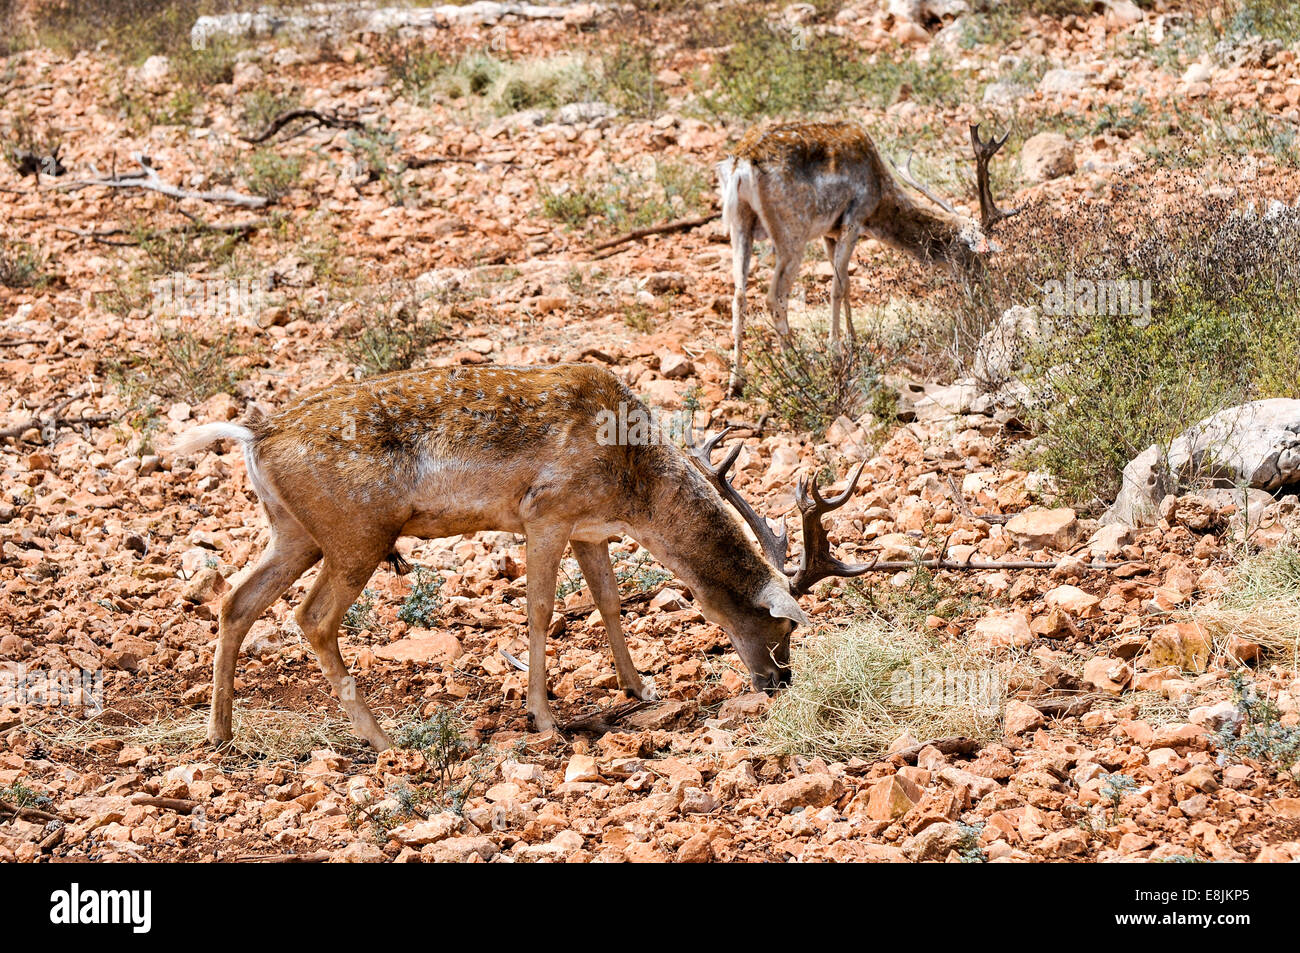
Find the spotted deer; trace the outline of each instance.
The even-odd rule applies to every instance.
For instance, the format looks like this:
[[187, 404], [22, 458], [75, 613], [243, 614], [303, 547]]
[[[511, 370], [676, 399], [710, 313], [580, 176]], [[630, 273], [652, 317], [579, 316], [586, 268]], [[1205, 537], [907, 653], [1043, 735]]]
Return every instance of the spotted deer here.
[[338, 650], [337, 627], [379, 563], [394, 556], [398, 537], [436, 538], [491, 529], [525, 535], [529, 643], [527, 709], [538, 731], [558, 727], [547, 700], [546, 643], [561, 556], [570, 545], [603, 620], [620, 686], [640, 700], [655, 697], [630, 658], [620, 625], [620, 598], [606, 543], [622, 533], [640, 543], [687, 586], [705, 616], [725, 629], [757, 689], [772, 692], [789, 682], [789, 633], [807, 620], [796, 599], [822, 577], [867, 571], [833, 559], [820, 515], [845, 502], [854, 486], [829, 502], [801, 482], [798, 497], [805, 524], [805, 554], [797, 570], [785, 569], [785, 542], [734, 492], [725, 476], [740, 445], [716, 468], [707, 459], [721, 435], [690, 456], [669, 442], [619, 443], [601, 438], [606, 413], [650, 413], [611, 372], [589, 365], [560, 365], [543, 368], [485, 367], [407, 371], [331, 386], [271, 416], [252, 411], [241, 424], [201, 425], [179, 438], [172, 452], [185, 456], [223, 437], [241, 443], [249, 480], [270, 522], [271, 539], [260, 560], [224, 598], [220, 612], [208, 738], [215, 745], [231, 739], [235, 660], [249, 628], [303, 573], [320, 561], [322, 570], [294, 615], [356, 732], [379, 750], [391, 742], [365, 703]]
[[744, 302], [754, 239], [772, 238], [776, 259], [766, 302], [777, 331], [784, 341], [789, 335], [786, 305], [808, 242], [822, 237], [832, 268], [830, 342], [838, 343], [841, 304], [851, 342], [855, 334], [848, 294], [848, 267], [858, 237], [864, 233], [929, 263], [942, 263], [963, 271], [977, 270], [984, 255], [997, 249], [985, 235], [995, 224], [1019, 210], [998, 210], [989, 183], [988, 164], [1007, 139], [981, 139], [978, 124], [970, 127], [981, 210], [980, 223], [959, 213], [899, 168], [899, 178], [930, 201], [921, 203], [908, 194], [888, 168], [867, 132], [854, 122], [787, 122], [749, 130], [718, 166], [723, 222], [731, 240], [734, 291], [732, 304], [733, 350], [730, 390], [738, 393], [743, 377]]

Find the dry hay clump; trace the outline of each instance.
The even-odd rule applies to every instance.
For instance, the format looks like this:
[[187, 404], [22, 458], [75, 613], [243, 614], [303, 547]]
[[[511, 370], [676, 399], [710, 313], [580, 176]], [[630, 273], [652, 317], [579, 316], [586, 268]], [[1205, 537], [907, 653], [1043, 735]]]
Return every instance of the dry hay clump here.
[[1217, 598], [1189, 611], [1190, 618], [1200, 624], [1222, 650], [1234, 635], [1256, 643], [1268, 654], [1289, 659], [1292, 665], [1300, 664], [1300, 547], [1280, 546], [1273, 549], [1250, 555], [1241, 560], [1231, 573], [1228, 584]]
[[[358, 741], [346, 721], [320, 711], [302, 712], [236, 706], [233, 711], [234, 739], [221, 749], [222, 754], [249, 761], [298, 760], [319, 749], [346, 751], [358, 748]], [[116, 739], [127, 745], [138, 745], [150, 752], [182, 753], [205, 748], [208, 714], [206, 710], [184, 710], [149, 722], [128, 718], [125, 723], [109, 723], [121, 715], [108, 708], [96, 716], [83, 720], [67, 718], [35, 726], [31, 729], [49, 744], [85, 749], [93, 741], [106, 738]]]
[[819, 755], [838, 759], [884, 753], [899, 737], [908, 734], [922, 742], [944, 737], [963, 736], [984, 740], [999, 736], [1006, 687], [1015, 663], [999, 662], [973, 652], [963, 644], [940, 641], [920, 628], [872, 614], [842, 627], [811, 635], [792, 649], [793, 684], [776, 699], [759, 731], [759, 743], [775, 754]]

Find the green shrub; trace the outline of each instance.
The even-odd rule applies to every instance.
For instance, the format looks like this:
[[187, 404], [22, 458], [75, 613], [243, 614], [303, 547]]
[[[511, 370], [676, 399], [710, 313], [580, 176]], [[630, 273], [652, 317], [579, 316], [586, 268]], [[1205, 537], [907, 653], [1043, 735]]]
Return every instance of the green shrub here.
[[274, 202], [286, 196], [298, 182], [302, 169], [302, 158], [295, 156], [281, 156], [269, 148], [262, 148], [252, 153], [244, 163], [243, 175], [251, 191]]
[[380, 301], [369, 306], [366, 322], [345, 340], [342, 349], [345, 356], [366, 376], [412, 368], [423, 358], [429, 347], [443, 337], [445, 328], [439, 320], [421, 315], [419, 296], [409, 296], [400, 301]]
[[1072, 273], [1088, 280], [1135, 279], [1150, 281], [1151, 315], [1079, 314], [1050, 317], [1052, 329], [1030, 352], [1026, 382], [1040, 398], [1030, 403], [1027, 417], [1037, 433], [1037, 463], [1055, 475], [1068, 500], [1101, 506], [1115, 497], [1124, 465], [1151, 444], [1166, 444], [1194, 422], [1226, 407], [1253, 399], [1300, 395], [1300, 322], [1300, 213], [1290, 210], [1270, 218], [1246, 213], [1219, 199], [1191, 199], [1177, 210], [1135, 211], [1137, 221], [1118, 227], [1117, 209], [1097, 206], [1085, 219], [1071, 222], [1069, 240], [1054, 247], [1055, 262], [1043, 260], [1030, 280], [1037, 284]]
[[438, 608], [441, 602], [440, 593], [444, 580], [440, 574], [423, 566], [416, 565], [414, 569], [415, 577], [411, 592], [397, 613], [398, 619], [414, 626], [428, 628], [436, 621]]

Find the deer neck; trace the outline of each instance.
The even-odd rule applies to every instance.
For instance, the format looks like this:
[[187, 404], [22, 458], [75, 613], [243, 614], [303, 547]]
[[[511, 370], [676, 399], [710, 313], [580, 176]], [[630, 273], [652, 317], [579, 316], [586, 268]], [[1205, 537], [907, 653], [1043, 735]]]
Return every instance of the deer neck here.
[[673, 448], [664, 448], [664, 464], [656, 468], [659, 477], [649, 486], [644, 507], [628, 521], [634, 537], [691, 589], [698, 603], [726, 615], [731, 606], [752, 604], [758, 593], [775, 579], [784, 579], [765, 559], [736, 514], [686, 458]]

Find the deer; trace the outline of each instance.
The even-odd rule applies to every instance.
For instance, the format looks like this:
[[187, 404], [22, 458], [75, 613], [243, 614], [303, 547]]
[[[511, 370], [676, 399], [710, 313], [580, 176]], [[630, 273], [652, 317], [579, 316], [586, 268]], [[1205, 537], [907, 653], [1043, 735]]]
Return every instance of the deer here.
[[[1017, 214], [1019, 209], [998, 209], [989, 182], [988, 164], [1008, 137], [981, 139], [978, 123], [970, 126], [981, 212], [980, 222], [961, 214], [910, 175], [910, 159], [895, 179], [867, 132], [854, 122], [791, 122], [750, 129], [717, 166], [722, 206], [722, 221], [732, 246], [732, 365], [728, 393], [738, 396], [743, 383], [743, 348], [745, 295], [755, 239], [771, 238], [776, 256], [766, 301], [780, 340], [789, 342], [788, 299], [808, 243], [821, 236], [832, 267], [830, 343], [838, 345], [841, 306], [844, 312], [850, 344], [856, 341], [848, 293], [848, 268], [857, 239], [865, 233], [928, 264], [946, 264], [958, 272], [977, 273], [985, 256], [999, 249], [986, 235], [999, 221]], [[900, 179], [930, 201], [916, 201], [901, 187]]]
[[492, 530], [524, 535], [528, 642], [527, 712], [536, 731], [561, 728], [547, 701], [546, 646], [562, 555], [570, 546], [601, 617], [620, 687], [636, 700], [654, 700], [654, 683], [642, 679], [629, 654], [620, 623], [621, 601], [607, 542], [624, 535], [637, 541], [686, 585], [705, 618], [723, 627], [757, 690], [773, 693], [790, 683], [790, 632], [809, 622], [797, 599], [823, 578], [868, 571], [834, 559], [819, 519], [854, 492], [861, 464], [844, 492], [828, 501], [801, 480], [797, 495], [805, 526], [804, 552], [797, 569], [786, 566], [784, 533], [778, 534], [733, 490], [726, 475], [741, 444], [717, 467], [707, 458], [727, 431], [688, 454], [669, 441], [606, 440], [608, 414], [650, 414], [613, 372], [587, 363], [540, 367], [479, 366], [401, 371], [324, 388], [270, 415], [254, 407], [239, 423], [209, 423], [184, 433], [171, 448], [183, 457], [225, 438], [242, 446], [248, 479], [269, 523], [270, 540], [259, 560], [222, 599], [218, 623], [207, 741], [218, 746], [231, 740], [236, 659], [249, 627], [309, 569], [320, 562], [321, 570], [293, 615], [357, 735], [380, 751], [392, 746], [345, 665], [338, 646], [339, 625], [381, 561], [404, 564], [394, 545], [401, 536], [428, 539]]

